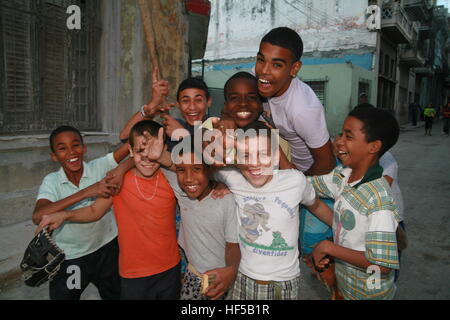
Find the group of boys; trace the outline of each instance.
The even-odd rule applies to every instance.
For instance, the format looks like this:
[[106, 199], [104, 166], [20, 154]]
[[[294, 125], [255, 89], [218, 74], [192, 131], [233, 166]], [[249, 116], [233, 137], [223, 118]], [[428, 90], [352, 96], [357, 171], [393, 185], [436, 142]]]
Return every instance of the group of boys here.
[[[398, 140], [399, 126], [390, 114], [372, 107], [356, 107], [345, 120], [342, 132], [335, 142], [337, 156], [342, 164], [337, 167], [322, 105], [310, 87], [297, 78], [303, 46], [300, 36], [288, 27], [272, 29], [262, 40], [257, 56], [254, 74], [239, 72], [228, 80], [224, 87], [225, 103], [221, 118], [207, 119], [206, 114], [212, 100], [205, 82], [192, 78], [182, 81], [177, 92], [177, 101], [184, 119], [179, 121], [165, 113], [170, 107], [161, 105], [168, 92], [168, 83], [153, 73], [152, 100], [134, 115], [119, 135], [125, 145], [106, 157], [86, 163], [83, 159], [86, 149], [79, 131], [70, 127], [57, 128], [50, 137], [53, 160], [61, 164], [61, 170], [47, 175], [40, 189], [33, 220], [40, 228], [47, 227], [54, 232], [56, 242], [66, 253], [67, 258], [59, 274], [50, 284], [50, 298], [55, 299], [78, 299], [88, 284], [93, 282], [103, 299], [299, 299], [300, 277], [299, 257], [300, 207], [304, 207], [332, 230], [333, 240], [318, 239], [310, 256], [316, 270], [323, 271], [334, 260], [337, 290], [344, 299], [392, 299], [395, 293], [394, 270], [399, 268], [396, 232], [400, 220], [395, 202], [378, 160]], [[233, 140], [223, 151], [222, 157], [228, 165], [212, 163], [203, 157], [208, 146], [194, 144], [194, 135], [207, 134], [210, 129], [226, 140]], [[68, 289], [66, 267], [76, 265], [81, 269], [82, 285], [77, 289]], [[274, 141], [272, 128], [276, 128], [290, 146], [290, 161]], [[371, 274], [365, 271], [374, 266], [380, 271], [379, 285], [371, 286], [368, 281]], [[179, 245], [188, 267], [181, 282]], [[239, 129], [248, 134], [241, 139], [228, 135], [229, 129]], [[181, 220], [177, 238], [175, 215], [177, 203]], [[334, 199], [332, 208], [317, 197]], [[152, 120], [157, 114], [163, 118], [162, 125]], [[130, 159], [117, 165], [129, 153]]]

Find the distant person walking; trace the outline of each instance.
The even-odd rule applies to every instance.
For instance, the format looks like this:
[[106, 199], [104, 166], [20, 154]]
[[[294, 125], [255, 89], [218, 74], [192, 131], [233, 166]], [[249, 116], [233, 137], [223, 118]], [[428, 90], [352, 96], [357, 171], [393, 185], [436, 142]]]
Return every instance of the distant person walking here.
[[448, 102], [446, 106], [444, 106], [442, 110], [443, 122], [443, 134], [446, 134], [448, 137], [449, 135], [449, 130], [450, 112], [450, 102]]
[[423, 114], [424, 114], [425, 124], [425, 135], [427, 135], [431, 136], [431, 132], [432, 128], [433, 120], [436, 114], [436, 110], [433, 108], [432, 103], [429, 103], [427, 107], [425, 107]]
[[418, 104], [414, 102], [412, 102], [409, 104], [409, 108], [411, 117], [411, 121], [413, 126], [417, 126], [417, 119], [418, 109]]

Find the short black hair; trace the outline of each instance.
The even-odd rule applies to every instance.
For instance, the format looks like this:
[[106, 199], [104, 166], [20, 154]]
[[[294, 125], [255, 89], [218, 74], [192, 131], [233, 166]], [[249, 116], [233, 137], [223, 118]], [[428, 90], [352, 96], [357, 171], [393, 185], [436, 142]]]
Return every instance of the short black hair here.
[[303, 53], [303, 42], [299, 34], [295, 31], [287, 27], [279, 27], [273, 29], [262, 38], [261, 42], [267, 42], [273, 45], [281, 47], [291, 51], [292, 55], [293, 55], [294, 61], [300, 61]]
[[183, 90], [193, 88], [201, 90], [205, 92], [206, 99], [210, 99], [210, 95], [208, 87], [204, 81], [200, 78], [196, 77], [191, 77], [182, 81], [179, 86], [177, 92], [177, 100], [179, 99], [179, 95]]
[[80, 138], [81, 143], [84, 144], [83, 139], [81, 133], [78, 129], [71, 126], [66, 125], [60, 126], [52, 131], [49, 137], [49, 141], [50, 147], [53, 153], [55, 150], [53, 144], [53, 142], [56, 136], [63, 132], [68, 132], [68, 131], [76, 133]]
[[134, 147], [134, 140], [135, 136], [143, 136], [145, 131], [147, 131], [150, 135], [154, 137], [158, 137], [158, 132], [161, 127], [162, 129], [162, 125], [152, 120], [143, 120], [139, 122], [138, 122], [131, 128], [129, 136], [129, 143], [131, 147]]
[[228, 88], [230, 84], [233, 80], [240, 79], [247, 79], [255, 82], [255, 85], [257, 85], [257, 79], [255, 76], [248, 72], [241, 71], [241, 72], [236, 73], [227, 80], [224, 86], [224, 97], [226, 102], [227, 100]]
[[374, 107], [371, 105], [362, 104], [357, 106], [347, 115], [353, 117], [363, 122], [363, 126], [362, 131], [365, 133], [366, 141], [371, 142], [378, 140], [382, 141], [382, 146], [380, 150], [379, 157], [380, 157], [393, 146], [398, 141], [400, 130], [398, 122], [394, 116], [389, 111]]

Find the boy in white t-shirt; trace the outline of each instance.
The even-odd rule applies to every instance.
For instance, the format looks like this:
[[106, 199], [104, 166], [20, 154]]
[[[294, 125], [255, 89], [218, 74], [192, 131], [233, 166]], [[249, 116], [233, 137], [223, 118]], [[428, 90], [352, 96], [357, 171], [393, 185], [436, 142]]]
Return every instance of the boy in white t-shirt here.
[[278, 150], [278, 146], [274, 146], [271, 140], [271, 130], [261, 122], [257, 121], [243, 128], [246, 135], [243, 139], [237, 139], [237, 151], [238, 169], [232, 168], [221, 169], [215, 175], [216, 179], [225, 183], [233, 193], [238, 207], [239, 223], [239, 242], [241, 250], [241, 260], [236, 280], [227, 299], [258, 300], [287, 299], [298, 299], [300, 276], [298, 243], [299, 227], [298, 207], [300, 203], [317, 206], [317, 211], [332, 212], [328, 207], [316, 198], [314, 190], [300, 171], [294, 169], [273, 171], [274, 160], [278, 157], [272, 150]]

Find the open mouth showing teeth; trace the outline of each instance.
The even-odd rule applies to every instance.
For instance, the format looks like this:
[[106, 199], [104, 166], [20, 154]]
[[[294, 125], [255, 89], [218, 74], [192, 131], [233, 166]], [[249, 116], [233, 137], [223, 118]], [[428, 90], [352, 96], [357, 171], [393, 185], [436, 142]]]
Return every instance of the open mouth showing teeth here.
[[267, 80], [263, 79], [259, 79], [259, 83], [260, 82], [263, 84], [267, 84], [267, 85], [271, 83]]
[[253, 177], [258, 177], [262, 175], [262, 170], [258, 169], [259, 170], [249, 170], [250, 175], [255, 176]]
[[73, 163], [79, 160], [79, 158], [72, 158], [74, 159], [69, 159], [68, 161], [69, 163]]
[[196, 185], [192, 185], [194, 186], [185, 186], [186, 190], [189, 192], [196, 192], [198, 188]]
[[248, 118], [253, 114], [250, 112], [237, 112], [236, 115], [238, 118], [242, 118], [244, 119]]

